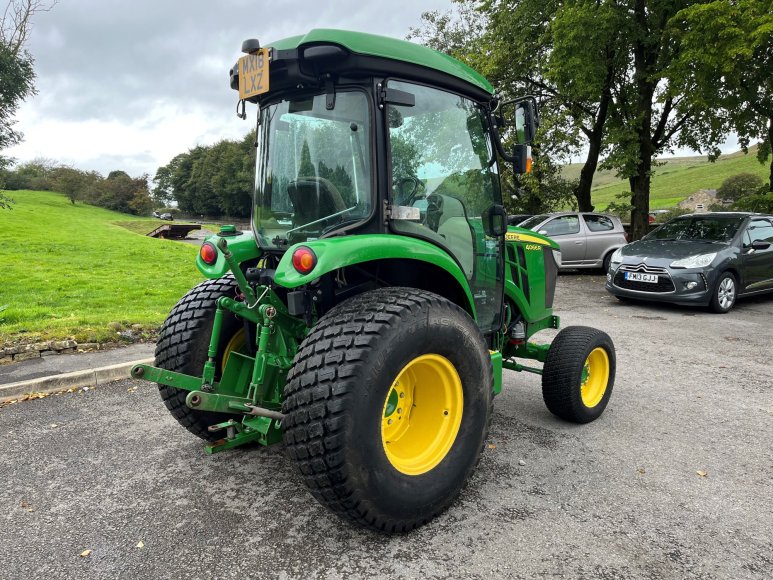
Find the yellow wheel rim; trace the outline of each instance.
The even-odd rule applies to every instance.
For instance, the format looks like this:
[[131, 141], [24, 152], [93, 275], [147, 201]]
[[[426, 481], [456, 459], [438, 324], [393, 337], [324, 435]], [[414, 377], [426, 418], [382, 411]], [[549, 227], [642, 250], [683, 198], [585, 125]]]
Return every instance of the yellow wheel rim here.
[[440, 463], [451, 449], [459, 430], [463, 412], [463, 392], [461, 380], [453, 364], [443, 356], [431, 354], [420, 356], [412, 360], [399, 372], [388, 393], [383, 407], [381, 427], [382, 442], [386, 455], [393, 467], [405, 475], [419, 475], [430, 471]]
[[229, 356], [231, 352], [239, 352], [243, 353], [247, 352], [246, 345], [247, 345], [246, 338], [246, 334], [244, 328], [240, 328], [231, 338], [226, 346], [221, 359], [221, 369], [224, 369]]
[[589, 408], [595, 407], [602, 400], [608, 385], [610, 370], [609, 358], [606, 351], [600, 347], [596, 347], [590, 354], [585, 362], [582, 375], [581, 394], [582, 401], [585, 406]]

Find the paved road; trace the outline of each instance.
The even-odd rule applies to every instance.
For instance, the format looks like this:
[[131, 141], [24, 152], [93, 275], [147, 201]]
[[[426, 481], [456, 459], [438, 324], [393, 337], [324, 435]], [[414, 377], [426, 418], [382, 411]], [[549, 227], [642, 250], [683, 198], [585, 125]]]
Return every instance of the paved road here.
[[589, 324], [609, 331], [618, 348], [618, 380], [607, 413], [595, 423], [579, 427], [555, 421], [542, 406], [538, 376], [506, 373], [505, 390], [496, 402], [491, 438], [478, 470], [460, 499], [440, 518], [414, 533], [390, 538], [354, 528], [330, 515], [309, 496], [279, 449], [249, 448], [207, 457], [198, 442], [170, 418], [151, 385], [126, 380], [93, 390], [8, 406], [0, 410], [0, 578], [178, 577], [182, 578], [289, 577], [673, 578], [773, 578], [773, 367], [773, 297], [743, 302], [730, 315], [712, 315], [686, 308], [624, 305], [603, 293], [601, 276], [561, 275], [556, 304], [565, 324]]

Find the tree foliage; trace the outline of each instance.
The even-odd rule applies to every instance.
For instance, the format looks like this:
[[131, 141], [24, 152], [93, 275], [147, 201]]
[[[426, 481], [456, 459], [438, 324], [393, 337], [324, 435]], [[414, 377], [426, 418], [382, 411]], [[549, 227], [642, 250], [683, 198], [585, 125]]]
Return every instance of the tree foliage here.
[[733, 204], [732, 208], [739, 211], [746, 211], [773, 214], [773, 192], [768, 192], [764, 193], [760, 193], [744, 196], [740, 198]]
[[[437, 49], [446, 50], [485, 74], [504, 95], [535, 94], [540, 102], [542, 123], [535, 142], [555, 164], [564, 161], [568, 155], [583, 152], [586, 161], [574, 190], [580, 209], [590, 209], [590, 188], [598, 162], [629, 180], [634, 238], [646, 233], [649, 208], [650, 181], [656, 157], [679, 146], [707, 152], [713, 160], [719, 153], [718, 146], [733, 126], [742, 135], [759, 135], [763, 125], [746, 123], [728, 112], [732, 101], [719, 99], [719, 91], [733, 92], [736, 99], [747, 90], [746, 102], [765, 100], [762, 85], [770, 86], [773, 51], [770, 47], [770, 0], [705, 1], [669, 0], [455, 0], [456, 11], [444, 14], [434, 12], [423, 15], [423, 27], [410, 34]], [[709, 65], [721, 59], [726, 65], [726, 82], [714, 84], [720, 89], [703, 91], [702, 86], [719, 77]], [[710, 61], [703, 72], [690, 69], [700, 56]], [[717, 21], [716, 13], [730, 13], [736, 20], [747, 19], [743, 25], [729, 17]], [[473, 24], [467, 31], [463, 18], [473, 13]], [[728, 24], [734, 24], [729, 33], [732, 43], [722, 37]], [[706, 18], [699, 28], [697, 13]], [[718, 55], [709, 57], [708, 45]], [[735, 45], [735, 53], [722, 47]]]
[[240, 141], [223, 140], [211, 146], [198, 146], [176, 156], [166, 165], [159, 168], [154, 178], [153, 198], [157, 202], [175, 200], [182, 212], [198, 215], [214, 216], [249, 217], [252, 198], [255, 157], [255, 134], [253, 130]]
[[33, 16], [38, 12], [50, 10], [50, 6], [38, 0], [9, 0], [0, 17], [0, 151], [20, 142], [23, 135], [14, 128], [15, 122], [14, 118], [20, 104], [28, 97], [35, 93], [35, 74], [32, 57], [25, 48], [31, 29]]
[[749, 173], [742, 173], [729, 177], [725, 180], [717, 191], [717, 197], [722, 200], [729, 201], [736, 201], [745, 196], [755, 194], [759, 192], [763, 185], [763, 180], [758, 175]]
[[679, 42], [682, 48], [670, 71], [671, 77], [680, 84], [684, 97], [707, 111], [721, 111], [721, 120], [736, 131], [744, 151], [752, 141], [761, 141], [756, 153], [761, 164], [771, 157], [768, 190], [773, 191], [773, 76], [773, 4], [768, 0], [714, 0], [707, 2], [694, 3], [678, 13], [672, 22], [673, 37]]
[[73, 203], [82, 202], [124, 213], [139, 215], [149, 215], [153, 208], [153, 204], [148, 187], [148, 174], [133, 178], [121, 170], [111, 171], [106, 179], [96, 171], [85, 171], [65, 165], [58, 165], [53, 161], [45, 159], [38, 159], [33, 161], [24, 163], [13, 169], [5, 172], [6, 188], [10, 190], [50, 190], [62, 193]]

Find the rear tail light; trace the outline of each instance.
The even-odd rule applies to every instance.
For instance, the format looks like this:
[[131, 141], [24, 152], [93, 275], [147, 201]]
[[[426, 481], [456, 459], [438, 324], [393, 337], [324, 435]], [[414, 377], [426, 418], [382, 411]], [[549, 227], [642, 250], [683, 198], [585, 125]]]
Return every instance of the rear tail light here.
[[200, 249], [200, 257], [205, 264], [210, 265], [214, 264], [217, 260], [218, 256], [217, 250], [214, 245], [209, 242], [204, 242]]
[[309, 248], [305, 246], [300, 246], [293, 252], [292, 259], [292, 263], [295, 269], [301, 274], [308, 274], [313, 270], [317, 262], [317, 258], [314, 252]]

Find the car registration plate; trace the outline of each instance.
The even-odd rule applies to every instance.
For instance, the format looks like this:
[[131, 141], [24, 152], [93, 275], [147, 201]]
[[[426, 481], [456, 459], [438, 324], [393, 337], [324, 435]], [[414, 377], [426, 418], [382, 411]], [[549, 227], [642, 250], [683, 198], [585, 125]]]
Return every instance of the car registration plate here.
[[625, 279], [629, 281], [643, 282], [652, 283], [658, 283], [658, 276], [654, 274], [641, 273], [635, 272], [625, 272]]
[[239, 93], [241, 99], [247, 99], [268, 92], [269, 88], [269, 48], [263, 48], [256, 52], [242, 57], [238, 60], [239, 76]]

